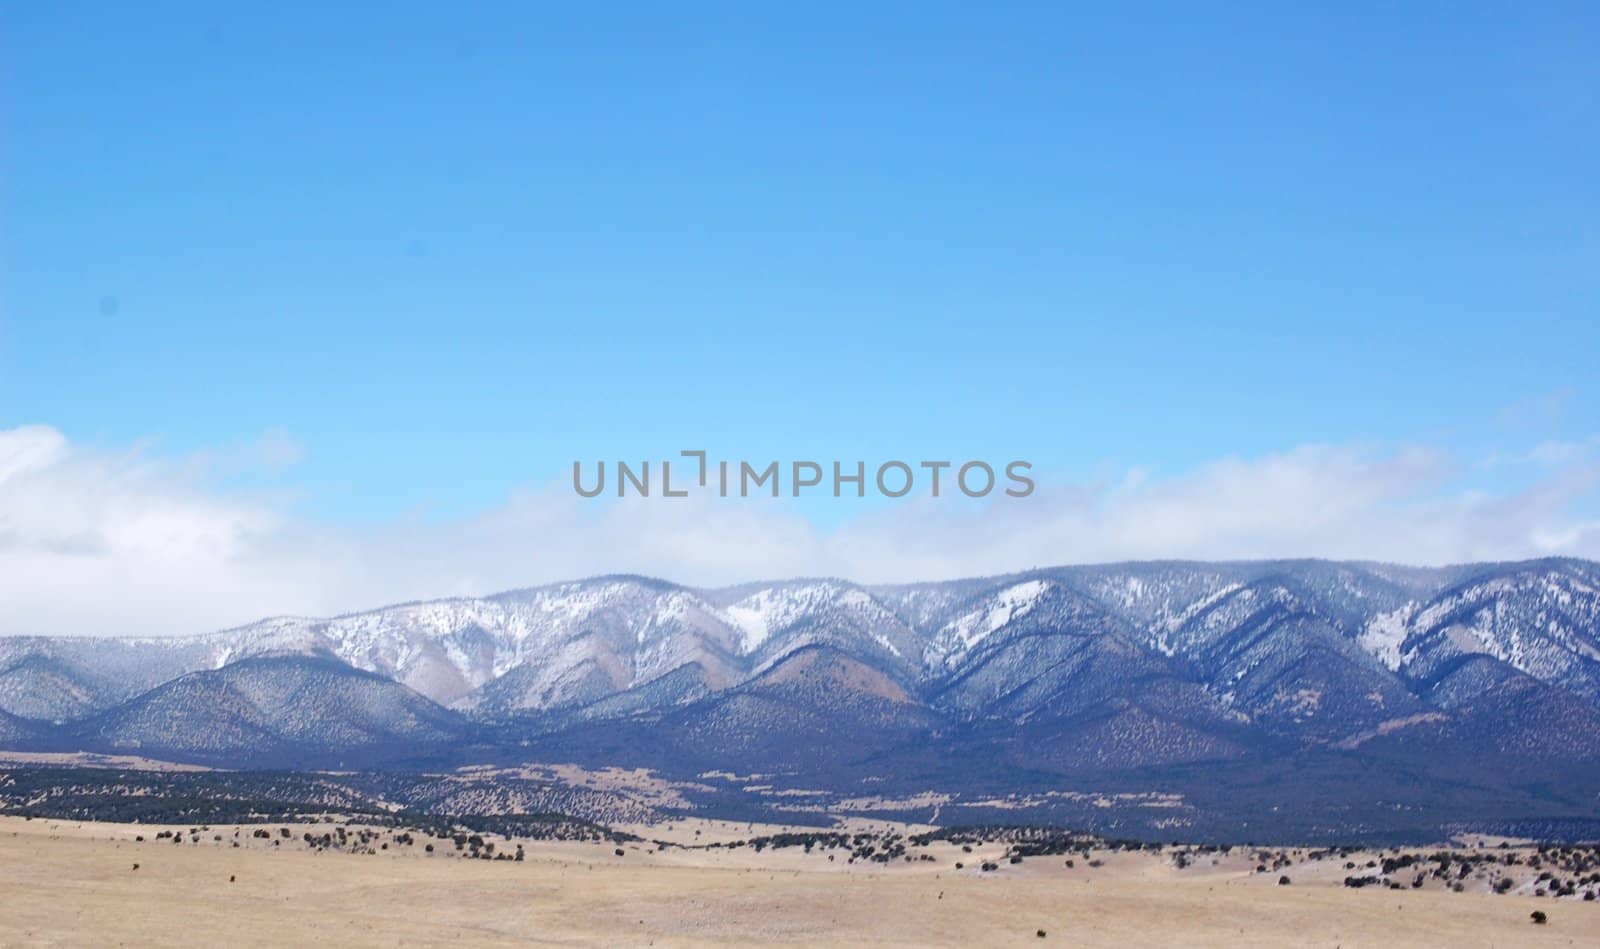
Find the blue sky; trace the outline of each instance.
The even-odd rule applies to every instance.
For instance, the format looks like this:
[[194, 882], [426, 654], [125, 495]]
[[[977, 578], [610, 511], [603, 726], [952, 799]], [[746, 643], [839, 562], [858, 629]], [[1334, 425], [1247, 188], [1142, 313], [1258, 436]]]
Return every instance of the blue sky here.
[[[38, 5], [6, 12], [0, 32], [0, 429], [46, 425], [80, 453], [174, 463], [247, 451], [262, 437], [294, 447], [276, 464], [214, 465], [206, 491], [271, 497], [279, 515], [317, 526], [460, 521], [564, 476], [573, 458], [650, 458], [702, 445], [732, 458], [1029, 458], [1058, 483], [1193, 473], [1221, 459], [1256, 459], [1308, 445], [1361, 446], [1380, 457], [1418, 445], [1456, 460], [1429, 491], [1520, 491], [1546, 475], [1538, 464], [1498, 464], [1548, 445], [1581, 455], [1597, 430], [1593, 369], [1600, 350], [1600, 16], [1590, 4], [1408, 4], [1393, 10], [1336, 5], [975, 6], [967, 4], [648, 6], [600, 10], [279, 5], [237, 15], [201, 5]], [[827, 530], [857, 515], [825, 502], [799, 512]], [[1568, 507], [1588, 517], [1593, 493], [1575, 492]]]

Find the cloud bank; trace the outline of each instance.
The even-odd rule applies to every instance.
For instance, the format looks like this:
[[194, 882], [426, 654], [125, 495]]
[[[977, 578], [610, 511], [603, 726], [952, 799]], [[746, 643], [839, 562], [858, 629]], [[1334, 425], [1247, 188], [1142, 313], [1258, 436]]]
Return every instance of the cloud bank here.
[[287, 433], [271, 432], [243, 449], [165, 460], [134, 447], [118, 454], [76, 446], [53, 427], [30, 426], [0, 433], [0, 634], [165, 635], [213, 630], [274, 614], [324, 615], [412, 599], [476, 594], [603, 573], [640, 573], [703, 586], [810, 574], [885, 583], [1001, 573], [1035, 566], [1137, 559], [1239, 559], [1312, 556], [1428, 564], [1562, 555], [1600, 557], [1600, 523], [1579, 514], [1595, 500], [1600, 448], [1595, 442], [1535, 445], [1518, 462], [1537, 472], [1514, 488], [1493, 491], [1460, 487], [1464, 464], [1425, 446], [1383, 450], [1359, 446], [1307, 445], [1257, 457], [1223, 458], [1172, 476], [1135, 469], [1101, 481], [1068, 483], [1044, 476], [1034, 497], [975, 506], [925, 498], [872, 511], [825, 531], [782, 502], [704, 498], [584, 502], [563, 485], [518, 491], [498, 507], [446, 523], [398, 522], [375, 527], [336, 527], [300, 517], [284, 500], [221, 489], [216, 472], [293, 465], [305, 451]]

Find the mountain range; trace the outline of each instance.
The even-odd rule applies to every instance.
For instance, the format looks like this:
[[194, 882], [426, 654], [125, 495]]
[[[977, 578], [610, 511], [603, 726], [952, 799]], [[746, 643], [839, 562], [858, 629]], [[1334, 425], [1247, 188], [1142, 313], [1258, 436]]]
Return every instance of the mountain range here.
[[[720, 810], [796, 808], [796, 801], [873, 799], [877, 810], [920, 817], [961, 802], [968, 816], [1059, 820], [1112, 815], [1151, 829], [1170, 821], [1219, 832], [1254, 817], [1257, 827], [1360, 833], [1449, 824], [1600, 820], [1600, 564], [1566, 559], [1429, 568], [1319, 561], [1224, 563], [1162, 562], [1047, 568], [1004, 577], [886, 586], [806, 579], [703, 590], [641, 577], [613, 576], [472, 598], [411, 603], [326, 619], [281, 617], [194, 638], [0, 638], [0, 749], [131, 754], [226, 768], [429, 769], [539, 761], [650, 769], [706, 787], [703, 803]], [[734, 788], [706, 782], [705, 774], [761, 775]], [[1162, 814], [1147, 795], [1179, 801]], [[1089, 789], [1112, 805], [1083, 803]]]

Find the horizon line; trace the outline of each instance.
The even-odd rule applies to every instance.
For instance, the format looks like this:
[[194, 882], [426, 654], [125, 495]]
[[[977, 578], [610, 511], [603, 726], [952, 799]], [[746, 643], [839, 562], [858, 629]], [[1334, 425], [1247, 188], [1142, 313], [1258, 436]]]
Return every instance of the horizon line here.
[[247, 622], [198, 633], [125, 635], [0, 633], [0, 640], [28, 639], [59, 640], [123, 639], [128, 641], [201, 639], [233, 633], [274, 621], [334, 621], [394, 609], [431, 604], [489, 600], [580, 584], [608, 581], [633, 581], [665, 586], [692, 593], [721, 593], [752, 586], [815, 583], [836, 583], [867, 591], [961, 583], [1003, 581], [1062, 571], [1165, 566], [1202, 566], [1240, 568], [1276, 565], [1313, 564], [1368, 568], [1392, 568], [1418, 571], [1439, 572], [1552, 563], [1578, 563], [1600, 568], [1600, 561], [1582, 557], [1555, 555], [1544, 557], [1503, 560], [1487, 560], [1427, 565], [1375, 560], [1304, 557], [1207, 560], [1183, 558], [1070, 563], [1034, 567], [1005, 573], [891, 583], [865, 583], [835, 576], [798, 576], [785, 579], [756, 579], [717, 586], [696, 586], [646, 574], [626, 573], [605, 573], [510, 588], [480, 595], [457, 595], [396, 601], [375, 606], [320, 616], [287, 613], [267, 615]]

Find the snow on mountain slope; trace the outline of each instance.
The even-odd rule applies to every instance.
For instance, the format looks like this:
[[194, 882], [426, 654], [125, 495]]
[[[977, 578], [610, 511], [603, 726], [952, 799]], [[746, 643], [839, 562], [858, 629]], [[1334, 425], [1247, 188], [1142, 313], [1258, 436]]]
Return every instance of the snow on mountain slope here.
[[952, 664], [991, 634], [1028, 615], [1052, 586], [1047, 580], [1029, 580], [1005, 588], [998, 593], [986, 598], [974, 608], [946, 624], [935, 636], [930, 646], [930, 663]]
[[741, 652], [754, 660], [749, 671], [756, 674], [795, 651], [810, 646], [833, 646], [879, 664], [896, 676], [914, 679], [920, 671], [922, 639], [903, 619], [866, 589], [837, 580], [809, 580], [740, 588], [724, 601], [723, 614], [742, 631]]
[[[1411, 703], [1402, 692], [1422, 689], [1465, 655], [1481, 655], [1596, 702], [1600, 694], [1600, 567], [1567, 560], [1433, 569], [1302, 561], [1224, 564], [1162, 563], [1053, 568], [1006, 577], [869, 588], [837, 580], [800, 580], [703, 591], [640, 577], [604, 577], [483, 597], [404, 604], [332, 618], [280, 617], [213, 634], [179, 639], [0, 639], [0, 712], [51, 722], [84, 718], [189, 672], [224, 668], [248, 657], [321, 656], [395, 680], [437, 703], [492, 719], [525, 711], [593, 706], [618, 695], [617, 707], [634, 708], [649, 695], [678, 696], [736, 688], [806, 647], [831, 647], [878, 670], [910, 694], [946, 696], [966, 711], [1047, 710], [1080, 663], [1104, 676], [1125, 674], [1086, 640], [1110, 634], [1151, 653], [1164, 669], [1242, 714], [1274, 716], [1330, 736]], [[1054, 663], [1049, 677], [1031, 663]], [[1094, 693], [1116, 695], [1116, 683]]]
[[221, 668], [244, 658], [287, 655], [332, 657], [354, 668], [387, 676], [444, 705], [493, 714], [587, 702], [646, 683], [688, 663], [699, 663], [710, 686], [723, 689], [806, 644], [833, 644], [903, 668], [921, 649], [913, 631], [863, 589], [836, 581], [794, 582], [763, 587], [720, 606], [702, 593], [658, 581], [628, 577], [611, 577], [512, 592], [479, 599], [462, 598], [407, 604], [331, 618], [277, 617], [205, 636], [143, 641], [0, 639], [0, 709], [39, 718], [72, 718], [103, 708], [186, 672]]
[[1594, 702], [1600, 702], [1600, 569], [1595, 564], [1575, 561], [1550, 561], [1517, 565], [1511, 570], [1488, 572], [1454, 587], [1422, 607], [1408, 625], [1400, 649], [1401, 668], [1412, 677], [1430, 680], [1445, 673], [1465, 656], [1489, 656], [1539, 681], [1564, 687]]
[[1391, 671], [1398, 671], [1401, 665], [1401, 648], [1419, 608], [1417, 601], [1412, 601], [1399, 608], [1374, 615], [1367, 624], [1359, 637], [1359, 644]]
[[214, 648], [201, 640], [148, 638], [132, 639], [82, 638], [0, 637], [0, 710], [23, 717], [44, 720], [69, 720], [102, 710], [189, 671], [215, 665]]
[[[330, 655], [354, 667], [387, 675], [440, 703], [473, 709], [486, 704], [499, 711], [540, 707], [596, 698], [595, 692], [621, 690], [697, 659], [729, 676], [725, 656], [736, 654], [739, 637], [730, 621], [696, 595], [668, 584], [633, 578], [604, 578], [473, 599], [459, 599], [405, 605], [326, 620], [275, 619], [219, 634], [210, 639], [231, 658], [282, 653]], [[501, 688], [485, 694], [485, 687], [501, 681]]]

